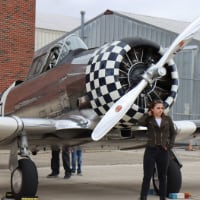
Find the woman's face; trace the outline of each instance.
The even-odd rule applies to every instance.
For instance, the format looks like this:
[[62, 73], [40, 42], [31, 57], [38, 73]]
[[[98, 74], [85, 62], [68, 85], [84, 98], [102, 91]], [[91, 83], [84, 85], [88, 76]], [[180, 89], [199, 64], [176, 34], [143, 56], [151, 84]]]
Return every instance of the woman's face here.
[[161, 115], [162, 115], [164, 111], [164, 107], [162, 103], [156, 103], [158, 104], [154, 104], [156, 105], [151, 109], [153, 116], [157, 117], [161, 117]]

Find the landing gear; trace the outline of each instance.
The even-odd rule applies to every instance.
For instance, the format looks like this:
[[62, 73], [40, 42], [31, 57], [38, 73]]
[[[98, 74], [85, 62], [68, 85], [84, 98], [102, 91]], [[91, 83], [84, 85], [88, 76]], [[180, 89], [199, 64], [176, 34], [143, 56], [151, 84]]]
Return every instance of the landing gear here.
[[[173, 159], [174, 160], [170, 160], [169, 167], [168, 166], [167, 181], [167, 194], [172, 193], [178, 193], [180, 191], [182, 183], [182, 177], [180, 169], [180, 165], [177, 161]], [[158, 195], [159, 193], [159, 184], [158, 179], [157, 172], [155, 169], [153, 177], [153, 185], [155, 190]]]
[[37, 169], [34, 163], [29, 159], [21, 159], [20, 161], [19, 159], [18, 167], [12, 172], [11, 177], [11, 190], [13, 194], [16, 199], [21, 199], [21, 197], [32, 197], [36, 195], [38, 184], [38, 176]]
[[[10, 154], [10, 158], [9, 167], [11, 171], [11, 192], [16, 200], [18, 200], [22, 198], [23, 197], [29, 198], [30, 197], [35, 197], [36, 191], [37, 193], [38, 183], [38, 176], [37, 169], [33, 161], [32, 162], [29, 156], [28, 143], [27, 136], [25, 132], [21, 132], [19, 136], [13, 143]], [[18, 160], [18, 156], [22, 157], [20, 158], [22, 159]]]

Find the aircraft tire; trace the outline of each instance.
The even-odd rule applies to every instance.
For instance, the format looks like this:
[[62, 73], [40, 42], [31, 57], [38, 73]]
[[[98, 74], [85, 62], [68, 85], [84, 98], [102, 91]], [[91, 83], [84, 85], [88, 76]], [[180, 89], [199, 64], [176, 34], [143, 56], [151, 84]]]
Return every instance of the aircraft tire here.
[[34, 163], [34, 162], [29, 159], [22, 159], [18, 161], [19, 163], [17, 168], [12, 172], [11, 177], [11, 190], [14, 196], [17, 200], [20, 199], [22, 198], [20, 197], [34, 197], [37, 191], [38, 185], [38, 176], [37, 169]]
[[[182, 184], [182, 176], [180, 168], [180, 165], [174, 160], [170, 160], [170, 161], [167, 174], [167, 196], [170, 193], [178, 193], [180, 191]], [[156, 169], [153, 176], [153, 183], [154, 189], [157, 194], [159, 194], [159, 184], [157, 176], [157, 174]]]
[[172, 193], [178, 193], [180, 191], [182, 184], [182, 176], [181, 172], [180, 167], [175, 160], [171, 160], [169, 165], [167, 177], [167, 194]]

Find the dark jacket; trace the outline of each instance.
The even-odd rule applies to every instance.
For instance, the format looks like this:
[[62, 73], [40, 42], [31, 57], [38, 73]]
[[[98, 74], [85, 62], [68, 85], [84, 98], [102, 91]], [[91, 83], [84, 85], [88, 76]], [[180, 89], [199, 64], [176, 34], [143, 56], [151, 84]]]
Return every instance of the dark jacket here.
[[147, 145], [152, 146], [160, 145], [164, 147], [172, 148], [173, 147], [176, 135], [177, 134], [175, 130], [174, 125], [170, 117], [165, 115], [162, 116], [162, 119], [160, 127], [158, 125], [154, 117], [155, 116], [150, 116], [147, 114], [146, 114], [140, 119], [139, 123], [140, 125], [148, 127], [147, 128], [147, 132], [148, 140]]

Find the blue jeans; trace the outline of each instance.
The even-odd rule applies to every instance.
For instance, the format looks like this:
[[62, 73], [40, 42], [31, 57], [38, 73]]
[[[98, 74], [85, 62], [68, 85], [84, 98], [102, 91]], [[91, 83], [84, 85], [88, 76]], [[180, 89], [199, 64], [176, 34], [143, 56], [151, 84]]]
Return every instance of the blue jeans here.
[[81, 166], [82, 168], [82, 151], [81, 149], [75, 150], [77, 149], [73, 149], [72, 154], [72, 173], [75, 173], [76, 171], [76, 163], [77, 165], [77, 173], [81, 173], [82, 171]]

